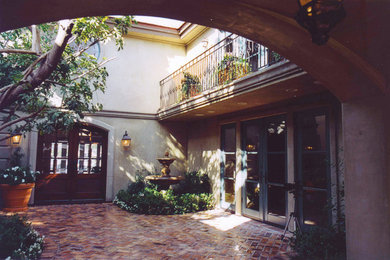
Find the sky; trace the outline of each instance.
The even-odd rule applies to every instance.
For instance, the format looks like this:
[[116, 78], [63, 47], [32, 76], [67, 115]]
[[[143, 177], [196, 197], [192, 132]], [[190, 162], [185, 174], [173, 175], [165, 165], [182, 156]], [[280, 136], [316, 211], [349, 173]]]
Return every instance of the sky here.
[[146, 16], [134, 16], [135, 20], [139, 22], [149, 23], [150, 24], [154, 24], [162, 26], [174, 28], [176, 29], [180, 27], [180, 26], [185, 22], [176, 20], [165, 18], [156, 17]]

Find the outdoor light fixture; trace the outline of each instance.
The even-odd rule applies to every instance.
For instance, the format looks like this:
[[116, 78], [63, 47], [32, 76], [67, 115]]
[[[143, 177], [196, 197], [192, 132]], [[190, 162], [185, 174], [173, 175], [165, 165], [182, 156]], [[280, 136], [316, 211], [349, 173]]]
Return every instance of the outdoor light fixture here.
[[309, 31], [312, 37], [312, 42], [321, 45], [325, 44], [329, 38], [328, 34], [332, 28], [346, 16], [346, 13], [343, 6], [343, 0], [297, 0], [300, 8], [295, 18], [298, 23], [303, 27]]
[[21, 139], [22, 135], [23, 134], [17, 133], [16, 133], [11, 136], [12, 144], [16, 145], [20, 144]]
[[131, 143], [131, 139], [128, 135], [127, 131], [125, 131], [125, 133], [122, 138], [121, 142], [123, 147], [125, 148], [129, 148]]

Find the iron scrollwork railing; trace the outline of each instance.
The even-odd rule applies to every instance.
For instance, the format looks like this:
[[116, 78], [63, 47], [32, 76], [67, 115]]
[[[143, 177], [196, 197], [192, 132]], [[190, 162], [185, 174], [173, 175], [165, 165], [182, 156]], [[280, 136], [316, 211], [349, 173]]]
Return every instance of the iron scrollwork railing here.
[[230, 35], [195, 58], [162, 80], [160, 82], [160, 109], [165, 109], [180, 102], [198, 95], [205, 91], [223, 86], [233, 81], [284, 59], [283, 57], [260, 44], [236, 35]]

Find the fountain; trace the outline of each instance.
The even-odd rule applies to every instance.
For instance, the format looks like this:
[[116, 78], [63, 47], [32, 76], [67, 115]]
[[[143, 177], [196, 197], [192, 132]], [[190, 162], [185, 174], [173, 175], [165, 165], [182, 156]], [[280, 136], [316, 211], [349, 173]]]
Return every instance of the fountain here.
[[171, 172], [169, 168], [170, 164], [174, 162], [176, 158], [169, 158], [169, 152], [165, 152], [165, 157], [161, 158], [157, 158], [157, 159], [163, 167], [161, 171], [161, 175], [154, 175], [146, 176], [146, 179], [150, 181], [152, 183], [157, 185], [159, 190], [165, 190], [169, 189], [169, 186], [172, 185], [179, 183], [180, 181], [184, 179], [184, 177], [180, 176], [170, 176], [170, 172]]

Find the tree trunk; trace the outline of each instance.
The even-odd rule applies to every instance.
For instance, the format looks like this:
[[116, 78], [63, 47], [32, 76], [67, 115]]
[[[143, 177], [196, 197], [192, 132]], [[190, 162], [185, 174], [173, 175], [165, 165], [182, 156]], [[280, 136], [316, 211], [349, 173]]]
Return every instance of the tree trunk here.
[[16, 101], [21, 94], [33, 91], [37, 87], [45, 80], [48, 78], [55, 69], [61, 58], [63, 52], [66, 46], [68, 41], [72, 35], [71, 33], [73, 26], [72, 20], [63, 20], [59, 22], [59, 27], [57, 35], [52, 49], [48, 53], [44, 54], [46, 56], [39, 62], [40, 66], [31, 72], [27, 72], [25, 79], [16, 84], [12, 86], [8, 89], [1, 93], [0, 98], [0, 110], [4, 109], [8, 107]]

